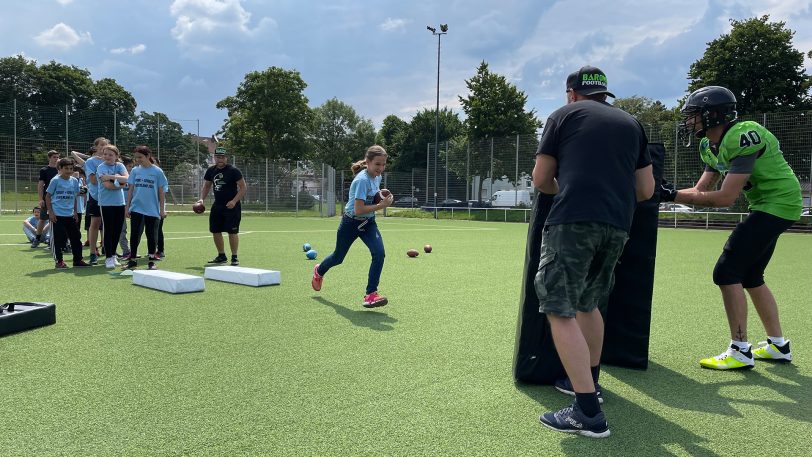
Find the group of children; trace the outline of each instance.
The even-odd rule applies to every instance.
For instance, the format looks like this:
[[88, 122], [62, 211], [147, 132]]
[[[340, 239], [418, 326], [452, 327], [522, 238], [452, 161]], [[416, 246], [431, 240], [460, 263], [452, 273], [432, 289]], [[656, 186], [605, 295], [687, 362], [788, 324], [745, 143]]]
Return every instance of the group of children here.
[[[105, 266], [110, 269], [121, 265], [116, 250], [117, 244], [121, 246], [126, 269], [136, 268], [141, 236], [146, 232], [148, 259], [148, 268], [155, 269], [155, 263], [164, 256], [163, 235], [166, 195], [169, 189], [167, 179], [147, 145], [134, 148], [132, 158], [122, 158], [119, 149], [103, 138], [98, 138], [87, 156], [74, 151], [71, 158], [60, 158], [56, 151], [49, 151], [49, 165], [40, 172], [41, 206], [34, 208], [34, 214], [24, 222], [24, 229], [33, 247], [48, 241], [58, 270], [68, 268], [63, 258], [63, 252], [72, 251], [74, 267], [85, 267], [97, 264], [99, 255], [105, 255]], [[367, 150], [364, 159], [353, 164], [354, 178], [338, 230], [335, 251], [313, 269], [312, 287], [317, 291], [321, 289], [324, 275], [332, 268], [342, 263], [352, 244], [359, 238], [367, 245], [372, 256], [363, 306], [369, 308], [384, 306], [389, 301], [377, 291], [385, 256], [382, 238], [375, 221], [375, 212], [391, 205], [395, 199], [391, 193], [375, 202], [375, 197], [380, 191], [381, 176], [386, 166], [387, 152], [376, 144]], [[83, 260], [80, 227], [84, 214], [87, 239], [84, 245], [90, 248], [89, 263]], [[97, 240], [100, 231], [103, 236], [103, 250], [99, 251]], [[129, 243], [125, 221], [130, 218]]]
[[[57, 270], [68, 268], [62, 253], [69, 250], [73, 253], [73, 267], [86, 267], [97, 264], [100, 255], [105, 255], [105, 266], [109, 269], [121, 266], [120, 258], [116, 251], [118, 244], [122, 249], [121, 259], [126, 261], [125, 269], [136, 268], [141, 236], [146, 232], [149, 269], [155, 269], [155, 262], [163, 258], [163, 221], [166, 216], [165, 196], [169, 189], [167, 179], [147, 145], [134, 148], [133, 158], [122, 157], [117, 147], [104, 138], [99, 138], [94, 143], [89, 156], [74, 151], [71, 158], [60, 158], [57, 151], [49, 151], [49, 165], [41, 170], [39, 187], [41, 198], [40, 206], [34, 209], [34, 215], [23, 223], [33, 247], [37, 247], [41, 242], [49, 242]], [[83, 260], [80, 226], [85, 213], [85, 227], [88, 237], [84, 245], [90, 248], [89, 263]], [[98, 233], [102, 234], [102, 251], [97, 244]], [[131, 220], [128, 240], [126, 225], [126, 218]], [[39, 220], [35, 228], [32, 219], [37, 216]]]

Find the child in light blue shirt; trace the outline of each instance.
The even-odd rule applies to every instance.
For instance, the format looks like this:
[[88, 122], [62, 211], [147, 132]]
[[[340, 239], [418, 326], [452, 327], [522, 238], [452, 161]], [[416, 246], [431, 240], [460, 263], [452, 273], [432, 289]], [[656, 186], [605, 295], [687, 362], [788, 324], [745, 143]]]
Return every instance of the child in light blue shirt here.
[[82, 260], [82, 247], [79, 228], [77, 224], [77, 201], [80, 194], [80, 183], [73, 175], [74, 160], [65, 157], [57, 162], [58, 175], [51, 180], [46, 189], [46, 204], [48, 208], [50, 222], [53, 226], [54, 240], [52, 244], [52, 251], [57, 269], [64, 269], [68, 267], [63, 260], [63, 251], [69, 239], [73, 256], [73, 267], [85, 267], [90, 266]]

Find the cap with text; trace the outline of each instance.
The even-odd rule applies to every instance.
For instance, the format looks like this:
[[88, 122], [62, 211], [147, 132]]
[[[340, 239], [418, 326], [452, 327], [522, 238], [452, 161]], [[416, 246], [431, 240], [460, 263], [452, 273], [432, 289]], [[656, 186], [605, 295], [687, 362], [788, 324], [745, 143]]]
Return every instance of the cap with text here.
[[615, 99], [615, 95], [608, 91], [607, 86], [607, 79], [605, 73], [596, 67], [590, 66], [584, 66], [577, 71], [572, 73], [568, 76], [566, 85], [568, 90], [572, 90], [582, 95], [605, 94]]

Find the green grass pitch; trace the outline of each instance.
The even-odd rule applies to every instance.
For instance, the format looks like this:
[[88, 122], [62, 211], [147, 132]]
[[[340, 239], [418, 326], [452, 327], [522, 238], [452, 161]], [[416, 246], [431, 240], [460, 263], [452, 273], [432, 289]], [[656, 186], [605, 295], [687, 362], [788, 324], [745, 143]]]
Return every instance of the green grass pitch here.
[[[811, 235], [784, 234], [766, 276], [778, 300], [785, 333], [793, 342], [795, 362], [789, 366], [759, 363], [749, 372], [713, 372], [699, 368], [698, 359], [722, 352], [729, 339], [719, 292], [709, 278], [728, 232], [660, 229], [648, 371], [604, 367], [601, 379], [612, 437], [597, 441], [553, 432], [538, 425], [538, 413], [564, 406], [571, 400], [548, 386], [515, 386], [511, 369], [527, 224], [379, 218], [387, 253], [380, 289], [391, 304], [372, 311], [361, 307], [370, 255], [360, 240], [353, 246], [344, 264], [329, 272], [319, 294], [310, 289], [312, 266], [333, 250], [338, 219], [244, 217], [239, 256], [243, 266], [281, 270], [283, 284], [259, 289], [207, 280], [205, 293], [172, 295], [131, 285], [131, 279], [110, 277], [102, 266], [80, 271], [55, 271], [47, 252], [21, 244], [20, 217], [1, 216], [0, 227], [0, 302], [25, 300], [57, 303], [57, 325], [0, 338], [0, 456], [70, 455], [376, 455], [680, 455], [805, 455], [812, 417], [812, 328], [809, 324], [812, 245]], [[204, 262], [215, 255], [205, 216], [171, 216], [166, 222], [166, 257], [161, 269], [202, 275]], [[751, 305], [749, 334], [753, 343], [766, 338]], [[307, 241], [320, 253], [317, 262], [307, 260], [300, 246]], [[404, 255], [409, 247], [421, 250], [417, 259]], [[433, 254], [421, 252], [425, 243], [433, 244]]]

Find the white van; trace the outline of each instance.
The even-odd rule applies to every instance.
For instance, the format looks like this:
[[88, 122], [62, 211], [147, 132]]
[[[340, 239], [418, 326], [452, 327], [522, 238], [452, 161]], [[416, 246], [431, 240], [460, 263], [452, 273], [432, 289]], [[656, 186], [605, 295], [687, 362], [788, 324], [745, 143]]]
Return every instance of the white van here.
[[528, 208], [532, 206], [532, 201], [533, 193], [528, 190], [506, 190], [504, 191], [499, 191], [495, 192], [491, 199], [490, 203], [492, 207], [514, 207], [522, 205]]

